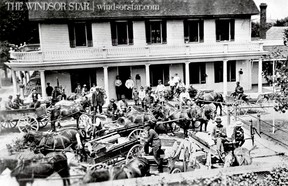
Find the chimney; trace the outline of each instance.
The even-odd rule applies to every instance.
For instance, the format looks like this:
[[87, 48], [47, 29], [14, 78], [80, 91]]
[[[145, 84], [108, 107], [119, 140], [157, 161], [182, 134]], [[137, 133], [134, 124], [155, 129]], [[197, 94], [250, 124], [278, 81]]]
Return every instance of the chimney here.
[[260, 6], [260, 39], [266, 39], [266, 14], [267, 4], [265, 3], [261, 3]]

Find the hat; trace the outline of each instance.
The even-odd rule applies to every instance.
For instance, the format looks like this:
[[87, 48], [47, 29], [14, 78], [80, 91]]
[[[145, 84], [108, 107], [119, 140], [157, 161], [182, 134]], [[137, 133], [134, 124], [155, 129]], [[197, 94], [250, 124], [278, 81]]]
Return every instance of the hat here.
[[142, 87], [141, 85], [140, 89], [144, 89], [143, 85]]
[[240, 121], [236, 121], [238, 122], [235, 122], [235, 127], [239, 126], [240, 127], [244, 126], [242, 125], [244, 124]]
[[115, 102], [115, 99], [111, 98], [113, 99], [110, 99], [110, 102]]
[[221, 117], [220, 119], [219, 117], [215, 119], [216, 124], [217, 123], [221, 123], [222, 122]]
[[17, 93], [16, 96], [20, 96], [20, 93]]

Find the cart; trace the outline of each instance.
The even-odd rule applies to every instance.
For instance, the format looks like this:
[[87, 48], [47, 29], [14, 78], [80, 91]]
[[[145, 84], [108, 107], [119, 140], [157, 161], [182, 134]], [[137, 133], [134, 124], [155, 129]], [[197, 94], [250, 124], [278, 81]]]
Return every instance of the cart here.
[[32, 108], [27, 108], [11, 110], [4, 110], [0, 111], [0, 122], [2, 127], [8, 129], [14, 128], [17, 126], [20, 132], [37, 131], [40, 129], [38, 128], [45, 127], [48, 123], [50, 118], [48, 113], [47, 112], [46, 107], [43, 106], [36, 109]]

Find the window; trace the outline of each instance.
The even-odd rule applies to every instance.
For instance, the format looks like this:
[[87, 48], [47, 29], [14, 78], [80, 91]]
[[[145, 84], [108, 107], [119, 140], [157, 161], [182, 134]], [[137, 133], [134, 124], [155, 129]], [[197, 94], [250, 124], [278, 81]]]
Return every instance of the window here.
[[204, 42], [204, 29], [203, 20], [184, 20], [184, 41], [185, 43], [190, 42]]
[[[227, 82], [235, 82], [236, 80], [236, 61], [228, 61], [227, 64]], [[221, 61], [217, 62], [215, 62], [214, 65], [214, 71], [215, 79], [215, 83], [223, 82], [223, 62]]]
[[191, 63], [189, 64], [190, 72], [190, 83], [193, 84], [205, 84], [206, 82], [206, 64], [204, 63]]
[[227, 81], [230, 82], [235, 82], [236, 80], [236, 61], [228, 61], [227, 64]]
[[133, 25], [132, 21], [118, 21], [114, 22], [111, 22], [112, 45], [114, 46], [121, 45], [133, 45]]
[[146, 40], [147, 44], [152, 44], [159, 43], [166, 44], [167, 42], [167, 36], [166, 21], [162, 20], [163, 21], [151, 20], [145, 22], [146, 34]]
[[91, 23], [79, 22], [81, 23], [70, 23], [68, 26], [69, 35], [70, 45], [71, 48], [83, 46], [93, 47], [92, 36], [92, 30]]
[[231, 19], [223, 20], [219, 19], [221, 20], [216, 20], [216, 40], [219, 41], [234, 41], [235, 29], [235, 20]]
[[214, 75], [215, 83], [223, 82], [223, 62], [221, 61], [217, 62], [214, 62]]
[[156, 86], [158, 85], [158, 81], [159, 79], [162, 80], [162, 81], [164, 85], [168, 85], [169, 79], [169, 65], [150, 65], [150, 81], [152, 86]]

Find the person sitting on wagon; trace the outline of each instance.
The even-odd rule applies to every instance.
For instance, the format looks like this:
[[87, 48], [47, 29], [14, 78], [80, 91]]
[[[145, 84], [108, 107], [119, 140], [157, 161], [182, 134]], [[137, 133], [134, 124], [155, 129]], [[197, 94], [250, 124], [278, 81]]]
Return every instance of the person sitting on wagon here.
[[20, 107], [24, 105], [24, 99], [23, 101], [20, 97], [20, 94], [18, 93], [17, 92], [16, 97], [13, 102], [14, 102], [14, 107], [15, 109], [19, 109]]
[[61, 98], [62, 94], [60, 92], [58, 87], [56, 86], [55, 86], [53, 91], [52, 94], [52, 104], [54, 104], [59, 101], [61, 100]]
[[33, 91], [31, 95], [32, 101], [29, 106], [29, 108], [35, 108], [35, 109], [40, 107], [41, 105], [40, 100], [39, 102], [40, 96], [36, 91], [36, 89], [33, 89]]
[[152, 152], [155, 160], [158, 166], [158, 169], [159, 173], [162, 173], [163, 171], [162, 159], [160, 155], [161, 155], [161, 141], [158, 134], [156, 132], [152, 127], [152, 123], [150, 122], [146, 122], [144, 126], [144, 129], [147, 131], [148, 135], [147, 139], [145, 140], [144, 147], [144, 151], [147, 156], [149, 153], [149, 146], [152, 147]]
[[116, 120], [118, 108], [115, 102], [115, 99], [111, 99], [109, 105], [108, 103], [106, 114], [107, 116], [112, 118], [112, 121]]
[[226, 128], [223, 126], [221, 118], [216, 118], [215, 123], [216, 121], [216, 125], [213, 129], [212, 134], [212, 138], [215, 142], [217, 151], [220, 158], [222, 158], [222, 156], [224, 152], [224, 148], [223, 144], [227, 141], [227, 135]]
[[8, 110], [14, 110], [14, 105], [12, 101], [13, 96], [11, 95], [9, 95], [8, 99], [5, 103], [5, 109]]
[[234, 94], [237, 100], [238, 100], [242, 98], [244, 94], [244, 90], [242, 86], [240, 86], [240, 82], [236, 82], [236, 85]]
[[128, 104], [126, 100], [124, 94], [123, 96], [122, 94], [121, 99], [118, 103], [118, 108], [120, 112], [120, 114], [123, 114], [127, 112], [128, 108]]
[[243, 123], [241, 121], [237, 121], [235, 124], [231, 138], [233, 142], [234, 144], [235, 142], [235, 147], [237, 148], [242, 146], [245, 142], [244, 133], [244, 131], [242, 127], [243, 127]]

